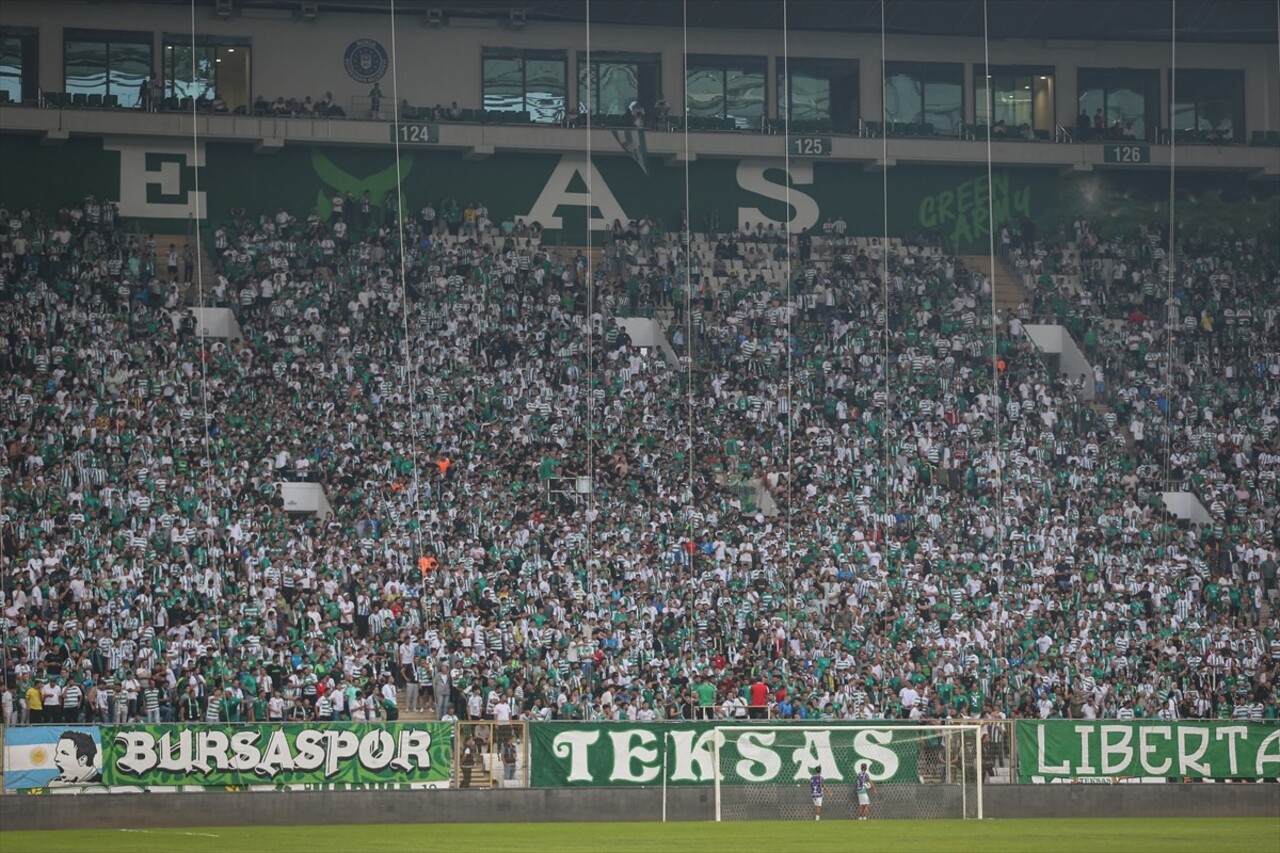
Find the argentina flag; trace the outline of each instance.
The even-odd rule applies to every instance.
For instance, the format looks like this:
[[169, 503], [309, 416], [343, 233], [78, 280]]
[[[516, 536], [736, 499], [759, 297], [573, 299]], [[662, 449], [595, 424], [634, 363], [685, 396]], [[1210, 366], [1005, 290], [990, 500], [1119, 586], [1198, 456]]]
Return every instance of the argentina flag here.
[[4, 788], [5, 792], [81, 785], [100, 785], [102, 781], [102, 750], [99, 727], [94, 726], [32, 726], [6, 728], [4, 739]]

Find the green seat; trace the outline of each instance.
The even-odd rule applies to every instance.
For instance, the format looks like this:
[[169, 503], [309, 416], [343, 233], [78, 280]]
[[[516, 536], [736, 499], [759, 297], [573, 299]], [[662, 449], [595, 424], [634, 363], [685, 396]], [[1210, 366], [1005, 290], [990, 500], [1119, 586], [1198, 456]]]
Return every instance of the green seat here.
[[75, 93], [71, 99], [71, 106], [79, 108], [85, 107], [88, 103], [88, 99], [86, 93]]
[[117, 108], [119, 105], [119, 99], [117, 95], [113, 94], [108, 94], [103, 99], [103, 108]]
[[171, 96], [164, 99], [163, 105], [165, 110], [170, 111], [179, 111], [181, 108], [179, 99]]
[[104, 95], [97, 93], [88, 95], [87, 106], [91, 108], [101, 108], [103, 105]]
[[11, 102], [11, 98], [10, 93], [6, 90], [0, 90], [0, 104], [7, 104]]
[[1280, 131], [1266, 131], [1266, 140], [1268, 145], [1275, 146], [1280, 146]]

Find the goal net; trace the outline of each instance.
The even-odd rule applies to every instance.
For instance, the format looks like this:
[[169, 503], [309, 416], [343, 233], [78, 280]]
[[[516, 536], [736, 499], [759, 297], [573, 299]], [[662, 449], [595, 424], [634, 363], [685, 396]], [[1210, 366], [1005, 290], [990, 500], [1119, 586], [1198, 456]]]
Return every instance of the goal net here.
[[981, 819], [982, 756], [980, 727], [967, 725], [929, 726], [883, 724], [879, 726], [822, 726], [777, 724], [756, 726], [717, 726], [712, 748], [716, 768], [715, 787], [715, 820], [759, 820], [814, 819], [810, 780], [816, 774], [822, 775], [822, 819], [855, 819], [858, 815], [857, 776], [864, 767], [871, 784], [867, 792], [869, 819]]

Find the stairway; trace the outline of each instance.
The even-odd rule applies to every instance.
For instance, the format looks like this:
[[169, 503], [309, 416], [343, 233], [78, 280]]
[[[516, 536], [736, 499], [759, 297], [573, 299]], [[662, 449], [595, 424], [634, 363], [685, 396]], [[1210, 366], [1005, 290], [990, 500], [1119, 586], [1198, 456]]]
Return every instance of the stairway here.
[[[1028, 298], [1020, 276], [1004, 262], [997, 258], [995, 262], [995, 272], [993, 284], [996, 306], [999, 311], [1007, 315], [1015, 313], [1020, 305]], [[970, 272], [985, 275], [991, 275], [992, 265], [990, 255], [965, 255], [958, 258]]]
[[174, 246], [179, 258], [179, 282], [183, 273], [183, 259], [189, 246], [194, 250], [196, 263], [191, 282], [179, 285], [179, 304], [189, 306], [197, 304], [200, 278], [204, 276], [204, 285], [206, 289], [212, 285], [211, 276], [214, 269], [203, 244], [184, 234], [155, 234], [153, 237], [156, 248], [157, 271], [163, 276], [167, 275], [167, 257], [170, 245]]
[[603, 248], [598, 245], [594, 245], [589, 248], [585, 246], [566, 246], [548, 247], [551, 253], [567, 263], [579, 253], [587, 257], [591, 269], [593, 270], [603, 263]]

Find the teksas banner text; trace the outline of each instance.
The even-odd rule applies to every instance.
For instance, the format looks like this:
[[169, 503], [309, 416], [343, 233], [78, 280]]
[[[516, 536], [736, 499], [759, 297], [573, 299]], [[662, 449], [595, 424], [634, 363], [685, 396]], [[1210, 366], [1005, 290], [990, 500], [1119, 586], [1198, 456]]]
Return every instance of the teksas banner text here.
[[[843, 726], [763, 729], [712, 722], [626, 723], [549, 723], [529, 726], [531, 783], [532, 787], [580, 787], [661, 785], [664, 766], [669, 785], [703, 785], [713, 783], [717, 773], [727, 784], [793, 783], [819, 772], [833, 782], [856, 777], [855, 764], [866, 761], [874, 781], [917, 781], [918, 749], [923, 745], [941, 748], [942, 735], [888, 724], [879, 727]], [[719, 768], [717, 772], [715, 742], [719, 738]]]

